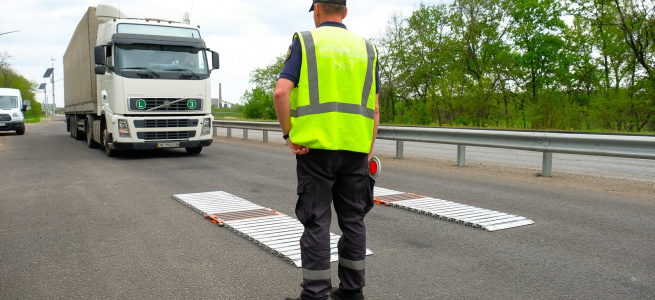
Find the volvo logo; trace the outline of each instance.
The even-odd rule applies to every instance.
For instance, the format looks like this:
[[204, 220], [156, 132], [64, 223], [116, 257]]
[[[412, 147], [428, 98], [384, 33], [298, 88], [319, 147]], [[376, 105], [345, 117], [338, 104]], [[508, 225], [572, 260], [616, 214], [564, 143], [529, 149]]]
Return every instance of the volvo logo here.
[[170, 108], [171, 106], [171, 102], [169, 101], [165, 101], [163, 105], [165, 108]]

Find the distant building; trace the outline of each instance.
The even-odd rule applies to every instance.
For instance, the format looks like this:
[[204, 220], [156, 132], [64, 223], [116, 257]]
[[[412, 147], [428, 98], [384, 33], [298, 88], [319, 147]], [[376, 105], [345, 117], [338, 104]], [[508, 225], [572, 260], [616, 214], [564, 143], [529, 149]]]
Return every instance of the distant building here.
[[221, 100], [218, 98], [212, 98], [212, 107], [222, 108], [226, 107], [231, 108], [234, 104], [231, 103], [223, 100]]

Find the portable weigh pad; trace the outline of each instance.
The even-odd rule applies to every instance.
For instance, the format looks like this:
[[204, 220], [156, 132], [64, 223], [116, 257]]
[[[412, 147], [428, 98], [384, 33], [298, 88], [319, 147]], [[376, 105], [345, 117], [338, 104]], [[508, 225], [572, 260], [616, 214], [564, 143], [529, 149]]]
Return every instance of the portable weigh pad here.
[[[261, 206], [226, 192], [217, 191], [213, 192], [173, 195], [173, 198], [196, 211], [215, 224], [226, 227], [263, 248], [268, 252], [273, 254], [298, 267], [301, 267], [300, 248], [299, 241], [304, 229], [302, 224], [296, 219], [282, 213]], [[330, 232], [331, 262], [338, 261], [337, 243], [340, 236]], [[367, 249], [367, 255], [373, 254], [372, 250]]]
[[476, 228], [480, 228], [489, 231], [493, 231], [527, 225], [534, 224], [532, 220], [519, 216], [462, 204], [440, 199], [376, 187], [374, 188], [374, 200], [376, 204], [399, 208], [435, 217], [441, 219]]

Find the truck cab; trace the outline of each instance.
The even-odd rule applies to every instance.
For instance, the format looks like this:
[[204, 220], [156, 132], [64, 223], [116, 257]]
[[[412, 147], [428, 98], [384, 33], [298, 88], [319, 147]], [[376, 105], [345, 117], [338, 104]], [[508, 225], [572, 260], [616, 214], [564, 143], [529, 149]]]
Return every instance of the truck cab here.
[[191, 26], [188, 13], [183, 14], [182, 19], [151, 17], [144, 15], [131, 15], [111, 5], [99, 4], [97, 7], [90, 7], [78, 26], [64, 55], [65, 99], [65, 110], [68, 129], [74, 139], [86, 139], [90, 148], [99, 146], [105, 149], [108, 156], [114, 156], [116, 151], [170, 148], [185, 148], [189, 154], [199, 154], [202, 148], [212, 144], [211, 83], [211, 71], [219, 68], [219, 55], [207, 47], [198, 27]]
[[23, 103], [20, 91], [18, 89], [0, 88], [0, 131], [15, 131], [17, 135], [23, 135], [25, 132], [24, 117], [23, 112], [26, 108]]

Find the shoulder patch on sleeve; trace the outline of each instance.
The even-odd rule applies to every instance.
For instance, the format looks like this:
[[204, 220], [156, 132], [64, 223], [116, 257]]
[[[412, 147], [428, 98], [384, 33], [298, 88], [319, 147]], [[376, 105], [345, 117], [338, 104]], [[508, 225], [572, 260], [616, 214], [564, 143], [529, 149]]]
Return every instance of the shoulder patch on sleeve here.
[[286, 63], [289, 59], [291, 56], [293, 48], [293, 45], [290, 45], [287, 52], [286, 57], [284, 62]]

